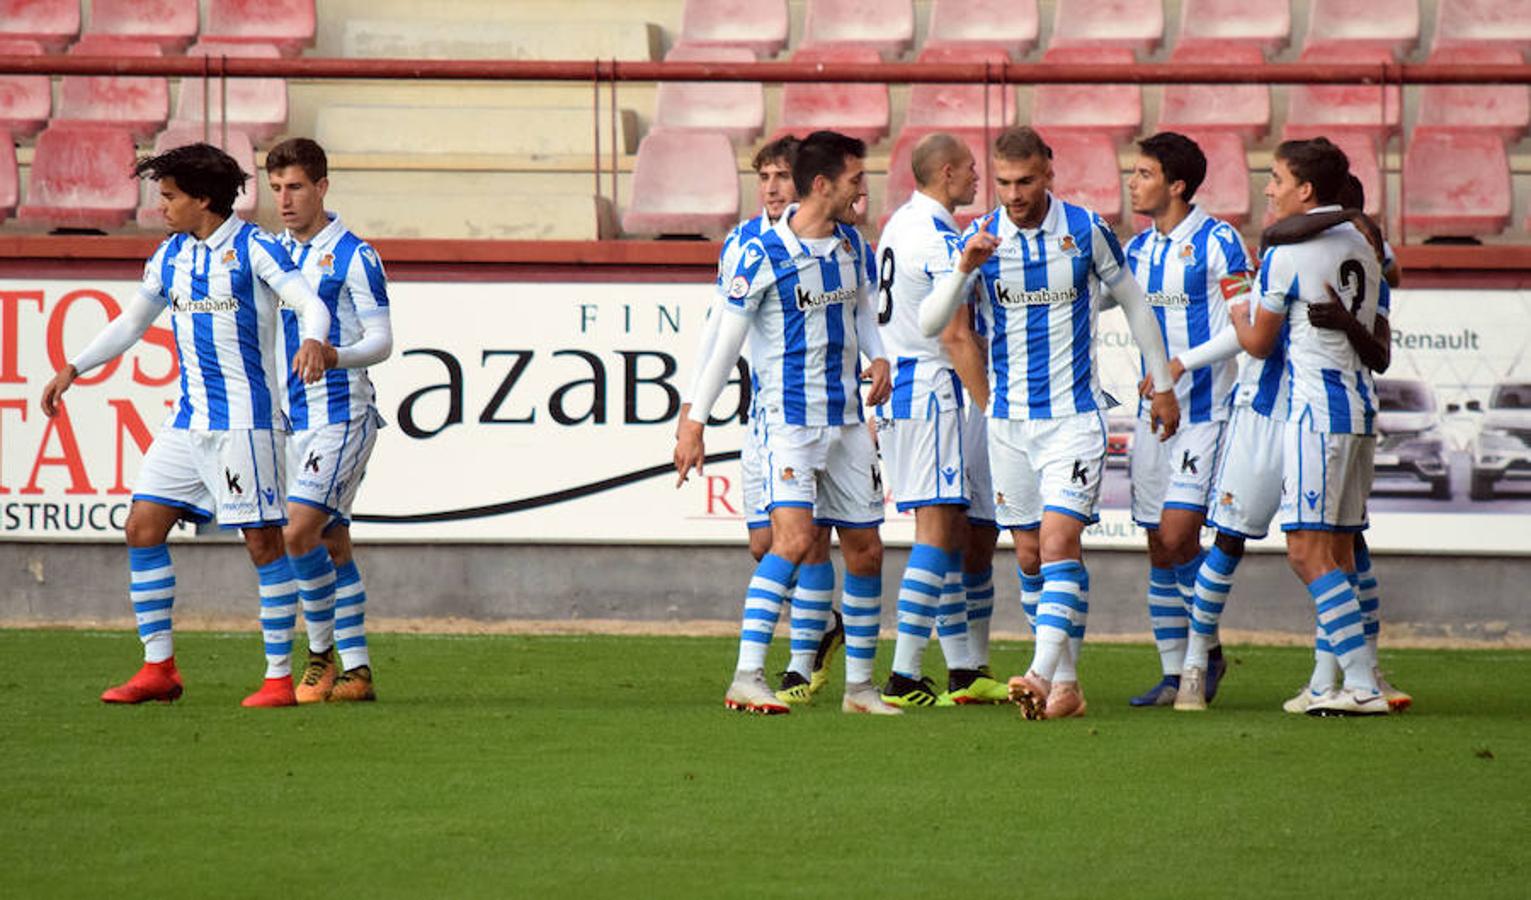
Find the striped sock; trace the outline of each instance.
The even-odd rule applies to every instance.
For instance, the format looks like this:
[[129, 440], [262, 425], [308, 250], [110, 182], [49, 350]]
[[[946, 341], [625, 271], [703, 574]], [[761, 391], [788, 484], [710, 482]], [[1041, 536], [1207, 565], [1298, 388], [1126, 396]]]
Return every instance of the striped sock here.
[[969, 631], [969, 648], [975, 667], [981, 667], [989, 663], [990, 629], [994, 603], [993, 569], [987, 568], [981, 572], [963, 573], [963, 583], [966, 599], [967, 618]]
[[1078, 682], [1077, 667], [1079, 663], [1082, 645], [1086, 632], [1089, 607], [1089, 579], [1087, 570], [1080, 564], [1078, 571], [1078, 604], [1069, 608], [1070, 614], [1069, 640], [1067, 646], [1067, 652], [1061, 656], [1053, 677], [1054, 682]]
[[1153, 635], [1161, 660], [1163, 675], [1181, 675], [1189, 629], [1189, 615], [1181, 597], [1175, 568], [1151, 567], [1148, 591], [1148, 607]]
[[1330, 647], [1344, 674], [1344, 686], [1365, 689], [1376, 689], [1371, 659], [1364, 637], [1359, 606], [1349, 579], [1343, 571], [1335, 569], [1314, 580], [1307, 586], [1314, 602], [1318, 620]]
[[846, 684], [871, 683], [879, 633], [882, 585], [881, 577], [856, 575], [848, 572], [845, 578], [842, 605], [845, 632]]
[[365, 631], [365, 615], [366, 595], [356, 562], [352, 560], [336, 567], [334, 621], [335, 646], [341, 656], [341, 669], [348, 671], [363, 666], [370, 666], [370, 658]]
[[1314, 670], [1310, 677], [1309, 688], [1314, 693], [1323, 694], [1337, 687], [1340, 673], [1339, 665], [1323, 629], [1319, 626], [1315, 626]]
[[260, 625], [262, 630], [267, 664], [265, 678], [290, 677], [292, 640], [298, 603], [298, 587], [291, 560], [284, 554], [273, 561], [258, 567], [260, 606]]
[[901, 581], [897, 609], [898, 629], [892, 671], [897, 674], [917, 680], [921, 677], [923, 656], [937, 615], [949, 557], [945, 551], [931, 545], [915, 544], [911, 549], [908, 563]]
[[129, 547], [130, 577], [130, 596], [146, 661], [152, 663], [162, 662], [173, 657], [172, 616], [175, 588], [175, 573], [168, 546], [163, 544], [146, 548]]
[[1036, 633], [1036, 620], [1038, 607], [1044, 586], [1044, 579], [1040, 572], [1028, 574], [1018, 566], [1017, 570], [1021, 587], [1021, 606], [1029, 628], [1034, 637]]
[[1201, 557], [1200, 569], [1195, 573], [1194, 602], [1191, 616], [1189, 637], [1184, 663], [1186, 667], [1207, 668], [1208, 654], [1212, 647], [1217, 646], [1219, 621], [1230, 591], [1234, 573], [1242, 557], [1227, 555], [1216, 545]]
[[949, 669], [971, 669], [975, 667], [972, 657], [967, 616], [967, 603], [963, 586], [961, 569], [962, 555], [960, 551], [948, 553], [941, 596], [936, 619], [936, 631]]
[[797, 567], [782, 557], [768, 553], [757, 566], [747, 589], [743, 613], [737, 670], [748, 671], [763, 670], [767, 652], [794, 574]]
[[1070, 640], [1074, 635], [1074, 614], [1083, 611], [1082, 587], [1086, 580], [1083, 564], [1076, 559], [1042, 564], [1041, 573], [1045, 583], [1038, 610], [1036, 630], [1036, 645], [1030, 670], [1044, 679], [1053, 680], [1061, 657], [1069, 652]]
[[1355, 553], [1357, 589], [1365, 639], [1373, 654], [1376, 655], [1380, 634], [1380, 588], [1374, 572], [1369, 550], [1363, 545]]
[[308, 637], [308, 650], [313, 653], [322, 653], [330, 649], [334, 644], [336, 593], [336, 570], [326, 547], [322, 543], [308, 553], [291, 559], [297, 578], [303, 616]]
[[806, 678], [810, 678], [815, 657], [833, 616], [832, 607], [835, 573], [832, 563], [826, 562], [800, 565], [796, 585], [792, 590], [789, 616], [791, 656], [788, 669]]

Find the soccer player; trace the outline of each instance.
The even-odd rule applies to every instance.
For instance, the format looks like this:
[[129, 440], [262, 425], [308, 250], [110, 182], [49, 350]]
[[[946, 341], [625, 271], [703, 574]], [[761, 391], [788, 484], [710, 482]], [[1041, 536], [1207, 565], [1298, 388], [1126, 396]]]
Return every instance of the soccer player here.
[[[267, 178], [286, 229], [279, 240], [332, 315], [326, 361], [331, 366], [324, 379], [310, 386], [290, 374], [283, 400], [294, 433], [287, 443], [288, 476], [286, 546], [296, 572], [308, 638], [308, 660], [295, 691], [299, 702], [375, 700], [364, 622], [366, 594], [353, 554], [349, 525], [352, 506], [383, 420], [375, 405], [375, 391], [364, 367], [384, 361], [392, 351], [392, 337], [385, 272], [375, 250], [347, 229], [338, 216], [324, 209], [328, 185], [326, 152], [310, 138], [292, 138], [267, 151]], [[294, 310], [282, 308], [278, 358], [286, 360], [298, 351], [300, 325]]]
[[[1312, 325], [1306, 308], [1317, 304], [1341, 302], [1370, 332], [1386, 285], [1372, 247], [1356, 227], [1345, 223], [1303, 243], [1273, 247], [1267, 253], [1261, 269], [1260, 307], [1251, 323], [1243, 300], [1233, 308], [1232, 322], [1242, 347], [1256, 358], [1264, 358], [1279, 341], [1286, 345], [1291, 383], [1283, 446], [1283, 484], [1280, 511], [1291, 567], [1308, 588], [1327, 641], [1343, 673], [1342, 685], [1312, 682], [1306, 712], [1315, 715], [1371, 715], [1388, 713], [1388, 702], [1376, 683], [1376, 657], [1365, 637], [1359, 604], [1352, 580], [1355, 568], [1353, 534], [1365, 526], [1365, 504], [1375, 411], [1371, 373], [1344, 334]], [[1346, 155], [1326, 139], [1284, 142], [1277, 148], [1266, 196], [1279, 217], [1333, 209], [1349, 175]]]
[[775, 625], [792, 582], [792, 671], [804, 680], [831, 619], [834, 572], [828, 560], [828, 526], [838, 527], [847, 568], [844, 601], [847, 681], [842, 710], [855, 713], [896, 714], [902, 711], [883, 702], [871, 680], [880, 615], [882, 488], [870, 435], [864, 425], [860, 391], [861, 355], [870, 359], [868, 402], [882, 403], [890, 393], [889, 365], [878, 334], [872, 300], [875, 273], [871, 250], [853, 226], [855, 202], [866, 195], [863, 142], [832, 132], [815, 132], [800, 142], [792, 176], [801, 202], [771, 228], [745, 243], [727, 289], [728, 301], [714, 348], [677, 441], [674, 460], [682, 479], [694, 468], [700, 474], [705, 456], [703, 428], [747, 335], [750, 339], [764, 439], [767, 503], [772, 525], [772, 547], [757, 567], [746, 594], [738, 664], [724, 701], [729, 708], [764, 713], [785, 713], [791, 710], [764, 681], [763, 664]]
[[[920, 329], [919, 308], [936, 280], [948, 271], [959, 234], [953, 214], [957, 207], [974, 201], [978, 178], [973, 154], [962, 140], [941, 131], [924, 136], [914, 147], [911, 160], [917, 189], [885, 226], [878, 251], [881, 335], [894, 366], [891, 402], [878, 408], [879, 439], [899, 512], [914, 512], [916, 538], [902, 579], [898, 603], [898, 629], [892, 672], [882, 693], [884, 701], [899, 707], [1001, 702], [1009, 697], [1006, 687], [981, 671], [969, 639], [967, 590], [964, 585], [964, 550], [969, 540], [965, 516], [972, 499], [968, 455], [986, 453], [985, 446], [968, 446], [964, 439], [963, 391], [947, 347], [971, 354], [970, 367], [982, 368], [982, 357], [973, 341], [927, 337]], [[938, 696], [930, 679], [921, 677], [922, 658], [934, 625], [948, 665], [948, 689]], [[966, 321], [954, 320], [946, 329], [968, 328]], [[987, 596], [992, 611], [992, 577]]]
[[283, 544], [285, 480], [283, 448], [288, 430], [279, 399], [285, 382], [275, 360], [278, 298], [301, 315], [300, 344], [292, 356], [292, 371], [311, 384], [326, 370], [326, 340], [331, 316], [276, 240], [232, 214], [234, 201], [248, 176], [224, 151], [199, 143], [138, 161], [134, 172], [156, 180], [169, 235], [146, 264], [140, 288], [119, 317], [111, 322], [43, 389], [42, 408], [49, 417], [57, 413], [63, 395], [78, 376], [122, 354], [139, 339], [162, 310], [169, 308], [181, 371], [179, 400], [151, 444], [139, 473], [125, 530], [130, 562], [130, 592], [146, 662], [130, 680], [101, 694], [106, 703], [132, 703], [179, 698], [184, 687], [173, 656], [172, 613], [176, 581], [166, 537], [178, 520], [208, 521], [215, 515], [224, 528], [240, 528], [259, 579], [260, 618], [267, 664], [264, 685], [242, 701], [247, 708], [295, 705], [290, 665], [291, 637], [298, 599], [296, 576]]
[[[1180, 686], [1189, 631], [1195, 578], [1201, 562], [1200, 537], [1228, 410], [1227, 401], [1237, 370], [1231, 358], [1183, 374], [1170, 365], [1184, 421], [1172, 440], [1157, 442], [1141, 402], [1130, 460], [1132, 517], [1147, 533], [1149, 557], [1148, 610], [1162, 671], [1162, 680], [1129, 701], [1135, 708], [1173, 704]], [[1152, 218], [1152, 225], [1135, 236], [1126, 247], [1127, 262], [1146, 294], [1171, 357], [1207, 342], [1229, 324], [1223, 286], [1243, 285], [1251, 268], [1238, 233], [1191, 202], [1206, 175], [1207, 160], [1197, 143], [1183, 135], [1166, 131], [1139, 142], [1139, 155], [1127, 183], [1134, 213]], [[1196, 671], [1210, 700], [1226, 667], [1219, 644], [1213, 646], [1207, 667]]]
[[[1073, 717], [1086, 711], [1077, 673], [1078, 651], [1087, 621], [1089, 583], [1079, 544], [1084, 526], [1096, 520], [1107, 438], [1094, 349], [1098, 293], [1107, 289], [1122, 308], [1157, 389], [1151, 402], [1151, 421], [1162, 427], [1163, 440], [1174, 435], [1180, 416], [1162, 340], [1141, 288], [1125, 269], [1122, 251], [1110, 229], [1097, 214], [1052, 196], [1052, 151], [1035, 131], [1025, 126], [1005, 129], [995, 142], [993, 166], [1001, 207], [970, 225], [959, 243], [954, 270], [941, 278], [920, 308], [922, 332], [933, 337], [966, 312], [964, 302], [975, 286], [979, 293], [978, 311], [988, 336], [989, 451], [997, 524], [1012, 530], [1021, 572], [1040, 570], [1044, 583], [1035, 620], [1036, 648], [1028, 673], [1010, 680], [1010, 693], [1027, 719]], [[965, 383], [985, 376], [965, 371], [970, 354], [953, 356]]]

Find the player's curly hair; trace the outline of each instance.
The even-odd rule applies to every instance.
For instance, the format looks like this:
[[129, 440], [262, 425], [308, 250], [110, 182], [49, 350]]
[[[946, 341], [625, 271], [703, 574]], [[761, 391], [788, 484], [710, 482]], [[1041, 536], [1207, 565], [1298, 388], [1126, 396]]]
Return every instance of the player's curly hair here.
[[158, 181], [173, 179], [177, 189], [190, 196], [209, 201], [209, 211], [225, 217], [232, 215], [234, 202], [250, 177], [231, 156], [220, 149], [205, 143], [196, 143], [171, 149], [161, 154], [139, 159], [132, 170], [135, 177], [148, 177]]
[[1182, 181], [1185, 187], [1181, 198], [1188, 204], [1205, 179], [1207, 168], [1206, 156], [1197, 143], [1187, 136], [1173, 132], [1160, 132], [1138, 142], [1139, 149], [1142, 155], [1157, 161], [1163, 170], [1166, 182]]
[[1331, 205], [1339, 202], [1350, 172], [1348, 158], [1342, 149], [1322, 136], [1306, 140], [1290, 140], [1280, 143], [1275, 152], [1275, 157], [1283, 161], [1299, 183], [1306, 182], [1313, 186], [1315, 200], [1321, 205]]
[[766, 165], [779, 161], [783, 162], [789, 171], [793, 168], [797, 152], [799, 141], [795, 136], [788, 134], [766, 144], [759, 149], [752, 160], [752, 168], [757, 172]]

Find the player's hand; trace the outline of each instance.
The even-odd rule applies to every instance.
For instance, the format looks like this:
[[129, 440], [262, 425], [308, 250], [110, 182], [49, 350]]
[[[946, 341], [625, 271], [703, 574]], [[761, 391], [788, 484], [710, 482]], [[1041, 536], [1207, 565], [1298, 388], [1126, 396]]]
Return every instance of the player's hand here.
[[[325, 371], [333, 366], [327, 361], [334, 358], [334, 348], [313, 339], [305, 339], [293, 358], [292, 371], [296, 374], [308, 385], [320, 379]], [[329, 354], [325, 354], [328, 348]]]
[[1332, 302], [1328, 303], [1316, 303], [1308, 305], [1308, 317], [1310, 324], [1315, 327], [1334, 330], [1346, 330], [1354, 319], [1332, 286], [1326, 284], [1325, 288]]
[[688, 402], [681, 404], [678, 415], [675, 436], [678, 441], [680, 437], [683, 427], [688, 420], [692, 404]]
[[876, 406], [882, 404], [890, 397], [892, 388], [891, 384], [890, 365], [886, 358], [878, 358], [872, 362], [866, 374], [870, 376], [870, 386], [867, 393], [866, 400], [868, 405]]
[[678, 428], [673, 460], [678, 476], [677, 489], [688, 480], [690, 472], [694, 469], [698, 476], [702, 475], [705, 456], [705, 447], [703, 437], [703, 424], [684, 417]]
[[997, 209], [979, 221], [978, 230], [967, 242], [962, 251], [957, 268], [964, 273], [976, 271], [993, 255], [1000, 242], [998, 237], [986, 231], [993, 218], [999, 214]]
[[1173, 390], [1154, 393], [1151, 399], [1151, 421], [1153, 429], [1160, 434], [1160, 441], [1166, 441], [1177, 432], [1180, 420], [1180, 409]]
[[45, 386], [41, 399], [41, 404], [43, 411], [47, 417], [54, 417], [60, 408], [62, 395], [66, 392], [79, 374], [72, 364], [67, 364]]
[[[1169, 362], [1170, 379], [1172, 383], [1177, 383], [1184, 373], [1185, 367], [1178, 357], [1172, 357]], [[1151, 375], [1145, 375], [1139, 386], [1139, 393], [1142, 398], [1151, 400], [1155, 392]]]

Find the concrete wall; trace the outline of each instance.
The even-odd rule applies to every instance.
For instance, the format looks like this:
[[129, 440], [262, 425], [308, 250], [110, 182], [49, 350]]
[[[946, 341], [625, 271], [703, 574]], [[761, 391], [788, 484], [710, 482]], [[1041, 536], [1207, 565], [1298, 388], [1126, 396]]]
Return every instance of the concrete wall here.
[[[753, 565], [741, 547], [477, 545], [376, 545], [359, 547], [358, 556], [369, 598], [369, 618], [383, 627], [416, 629], [651, 628], [728, 633], [736, 623], [742, 590]], [[1525, 601], [1531, 559], [1380, 556], [1377, 568], [1382, 583], [1386, 641], [1393, 643], [1476, 643], [1531, 646], [1531, 604]], [[124, 625], [131, 619], [126, 594], [126, 554], [119, 544], [0, 543], [0, 625]], [[238, 544], [226, 539], [173, 546], [178, 582], [177, 622], [186, 627], [254, 628], [255, 576]], [[1311, 605], [1281, 556], [1252, 555], [1242, 567], [1224, 624], [1233, 640], [1297, 640], [1312, 632]], [[1146, 638], [1145, 557], [1138, 553], [1098, 551], [1088, 554], [1092, 583], [1091, 635]], [[998, 570], [995, 633], [1023, 633], [1014, 566], [1006, 555]], [[891, 634], [893, 603], [907, 550], [890, 548], [884, 568], [885, 634]]]

